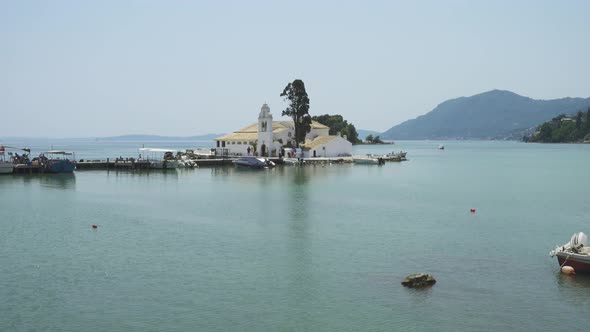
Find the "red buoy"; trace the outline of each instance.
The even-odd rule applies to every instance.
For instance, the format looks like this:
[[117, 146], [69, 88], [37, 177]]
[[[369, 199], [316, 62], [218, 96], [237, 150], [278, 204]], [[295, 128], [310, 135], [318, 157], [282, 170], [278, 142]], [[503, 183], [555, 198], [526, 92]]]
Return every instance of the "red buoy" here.
[[471, 208], [470, 211], [471, 213], [475, 213], [476, 211], [476, 209], [475, 208]]
[[93, 229], [97, 229], [99, 227], [95, 224], [93, 224], [92, 227]]

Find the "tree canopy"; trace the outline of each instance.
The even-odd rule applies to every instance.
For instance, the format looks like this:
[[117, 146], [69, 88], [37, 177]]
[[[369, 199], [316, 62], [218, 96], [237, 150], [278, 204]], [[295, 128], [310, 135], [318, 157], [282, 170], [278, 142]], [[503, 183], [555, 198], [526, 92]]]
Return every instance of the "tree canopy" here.
[[312, 119], [309, 114], [309, 107], [310, 101], [305, 88], [304, 81], [297, 79], [287, 85], [279, 96], [284, 97], [284, 100], [289, 102], [288, 107], [282, 111], [282, 115], [291, 117], [294, 122], [296, 147], [299, 147], [299, 143], [304, 143], [306, 134], [310, 132]]
[[575, 115], [567, 116], [564, 114], [559, 115], [540, 125], [535, 133], [529, 137], [524, 137], [523, 140], [531, 142], [556, 143], [581, 142], [580, 141], [588, 140], [590, 133], [590, 107], [586, 112], [578, 111]]
[[346, 139], [350, 142], [354, 144], [362, 143], [361, 142], [358, 137], [358, 134], [353, 124], [349, 123], [340, 115], [335, 115], [323, 114], [325, 115], [316, 116], [312, 117], [312, 120], [316, 121], [330, 128], [329, 135], [336, 135], [339, 133], [343, 135], [346, 135]]
[[374, 137], [370, 133], [365, 139], [366, 142], [370, 144], [383, 144], [385, 143], [381, 140], [379, 135], [377, 135]]

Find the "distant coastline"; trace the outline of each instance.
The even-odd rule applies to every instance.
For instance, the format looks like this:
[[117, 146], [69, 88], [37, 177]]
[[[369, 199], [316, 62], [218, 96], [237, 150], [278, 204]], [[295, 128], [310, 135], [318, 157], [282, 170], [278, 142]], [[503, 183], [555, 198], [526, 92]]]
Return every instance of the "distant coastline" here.
[[205, 140], [211, 140], [224, 134], [209, 134], [193, 136], [169, 136], [151, 135], [131, 134], [129, 135], [124, 135], [108, 137], [97, 137], [95, 141], [170, 141]]
[[168, 136], [152, 135], [131, 134], [127, 135], [123, 135], [106, 137], [45, 137], [23, 136], [6, 136], [4, 137], [0, 136], [0, 141], [20, 141], [41, 140], [76, 141], [194, 141], [207, 141], [212, 140], [216, 137], [222, 136], [224, 134], [210, 134], [190, 136]]

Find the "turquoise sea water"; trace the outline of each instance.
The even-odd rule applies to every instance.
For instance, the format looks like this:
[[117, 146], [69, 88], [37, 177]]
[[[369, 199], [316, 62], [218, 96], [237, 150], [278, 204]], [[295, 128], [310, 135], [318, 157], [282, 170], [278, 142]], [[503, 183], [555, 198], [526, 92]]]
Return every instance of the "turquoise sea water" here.
[[[74, 175], [0, 176], [0, 331], [478, 331], [546, 331], [583, 329], [589, 325], [590, 275], [565, 276], [558, 273], [558, 264], [547, 253], [579, 230], [590, 234], [590, 145], [544, 145], [509, 142], [445, 142], [445, 151], [435, 149], [440, 142], [398, 142], [394, 145], [355, 147], [357, 153], [407, 150], [409, 161], [381, 166], [347, 165], [284, 167], [258, 172], [237, 170], [230, 167], [143, 173], [104, 171], [77, 171]], [[62, 142], [61, 148], [76, 150], [80, 159], [135, 154], [137, 147], [134, 143]], [[406, 289], [399, 284], [407, 273], [432, 272], [439, 282], [431, 288], [423, 290]], [[186, 147], [205, 146], [194, 142], [160, 142], [157, 146]], [[34, 142], [28, 145], [42, 147], [46, 142]]]

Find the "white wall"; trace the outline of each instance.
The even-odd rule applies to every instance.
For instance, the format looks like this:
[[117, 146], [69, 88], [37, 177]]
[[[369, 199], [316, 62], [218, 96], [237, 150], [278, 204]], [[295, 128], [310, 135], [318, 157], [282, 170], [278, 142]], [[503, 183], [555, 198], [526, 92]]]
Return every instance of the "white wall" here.
[[248, 141], [248, 144], [244, 144], [244, 141], [240, 142], [243, 144], [238, 144], [235, 141], [233, 145], [231, 141], [224, 141], [226, 142], [226, 146], [225, 147], [221, 147], [221, 143], [220, 142], [220, 147], [216, 147], [217, 153], [219, 155], [221, 155], [223, 149], [227, 149], [230, 156], [235, 156], [236, 155], [243, 156], [248, 156], [247, 149], [250, 146], [252, 150], [252, 146], [251, 146]]
[[[352, 143], [341, 137], [338, 137], [324, 144], [315, 147], [311, 149], [304, 152], [304, 158], [313, 158], [314, 149], [316, 152], [316, 157], [336, 157], [344, 155], [350, 156], [352, 153]], [[325, 146], [325, 150], [323, 149]]]

